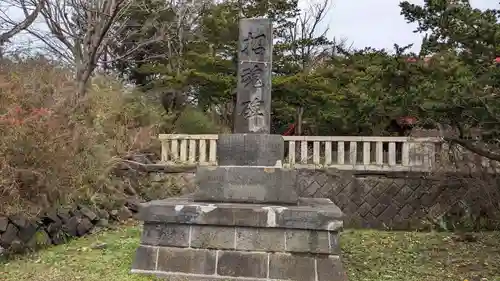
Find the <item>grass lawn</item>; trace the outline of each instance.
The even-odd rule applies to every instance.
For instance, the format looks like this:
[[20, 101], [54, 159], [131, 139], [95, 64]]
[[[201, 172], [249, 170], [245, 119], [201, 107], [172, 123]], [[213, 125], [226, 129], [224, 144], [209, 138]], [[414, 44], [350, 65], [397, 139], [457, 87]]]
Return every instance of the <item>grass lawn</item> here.
[[[459, 242], [452, 234], [442, 233], [426, 233], [363, 231], [346, 230], [342, 236], [343, 259], [351, 281], [389, 281], [393, 280], [404, 281], [449, 281], [477, 280], [500, 281], [500, 233], [496, 232], [477, 234], [477, 242]], [[134, 251], [139, 242], [140, 228], [132, 225], [72, 241], [68, 244], [50, 248], [29, 256], [21, 257], [8, 261], [0, 262], [0, 281], [71, 281], [75, 280], [96, 281], [149, 281], [157, 279], [149, 276], [128, 275]], [[106, 247], [95, 247], [105, 243]]]

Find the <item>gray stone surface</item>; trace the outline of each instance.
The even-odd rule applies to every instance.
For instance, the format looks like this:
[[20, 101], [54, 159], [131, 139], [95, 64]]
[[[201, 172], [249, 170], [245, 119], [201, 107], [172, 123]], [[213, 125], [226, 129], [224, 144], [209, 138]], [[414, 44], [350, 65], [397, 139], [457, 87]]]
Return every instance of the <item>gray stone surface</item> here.
[[343, 215], [339, 208], [333, 203], [319, 207], [303, 206], [276, 206], [260, 204], [218, 203], [214, 204], [199, 202], [195, 202], [189, 198], [170, 198], [172, 199], [158, 200], [142, 204], [138, 214], [139, 219], [146, 222], [153, 222], [198, 225], [238, 226], [280, 228], [322, 230], [336, 231], [342, 228], [342, 224]]
[[88, 233], [94, 226], [93, 223], [87, 218], [85, 217], [81, 219], [77, 227], [77, 232], [78, 236], [82, 236]]
[[72, 217], [63, 225], [62, 229], [67, 233], [72, 236], [78, 236], [78, 225], [80, 221], [80, 218], [76, 217]]
[[270, 19], [241, 19], [240, 26], [237, 102], [235, 110], [234, 130], [236, 134], [219, 136], [217, 150], [219, 167], [202, 167], [197, 169], [196, 180], [198, 188], [194, 194], [180, 198], [153, 201], [139, 205], [138, 218], [146, 222], [132, 272], [152, 274], [174, 280], [220, 280], [275, 281], [279, 280], [300, 281], [344, 280], [345, 274], [339, 259], [340, 251], [337, 235], [343, 226], [343, 213], [330, 199], [306, 199], [297, 197], [297, 173], [293, 170], [282, 169], [282, 161], [284, 157], [284, 142], [282, 136], [270, 135], [272, 42], [272, 24]]
[[15, 225], [20, 228], [23, 228], [28, 227], [28, 226], [30, 223], [26, 217], [21, 214], [18, 214], [14, 215], [9, 217], [9, 218], [11, 222]]
[[92, 221], [95, 221], [97, 219], [97, 215], [93, 211], [88, 208], [84, 206], [81, 206], [80, 209], [81, 213], [85, 216]]
[[219, 135], [217, 143], [217, 152], [218, 164], [221, 166], [275, 166], [283, 162], [284, 156], [284, 138], [280, 135], [258, 134], [222, 134], [224, 135]]
[[142, 234], [141, 239], [141, 243], [146, 245], [159, 246], [187, 247], [189, 246], [189, 238], [190, 226], [188, 225], [166, 224], [162, 223], [158, 224], [149, 223], [145, 223]]
[[0, 216], [0, 232], [5, 232], [7, 229], [7, 227], [9, 223], [9, 221], [7, 217], [4, 217]]
[[239, 250], [267, 251], [280, 251], [284, 252], [287, 246], [285, 234], [285, 229], [259, 228], [244, 228], [236, 228], [236, 249]]
[[[429, 226], [424, 223], [429, 220], [435, 220], [444, 214], [451, 215], [464, 212], [462, 205], [449, 205], [450, 200], [454, 201], [461, 200], [469, 205], [479, 204], [482, 209], [488, 210], [492, 208], [491, 200], [485, 200], [484, 193], [496, 192], [498, 186], [484, 182], [473, 192], [470, 192], [470, 184], [466, 182], [459, 182], [455, 180], [443, 182], [440, 174], [430, 177], [421, 173], [411, 172], [407, 173], [397, 172], [386, 172], [376, 175], [357, 174], [349, 171], [338, 171], [334, 169], [302, 169], [296, 169], [298, 176], [296, 191], [300, 197], [319, 197], [330, 198], [345, 213], [344, 226], [351, 228], [369, 228], [401, 230], [407, 230], [424, 229]], [[489, 212], [487, 229], [496, 229], [495, 221], [500, 221], [500, 213]], [[190, 192], [194, 192], [197, 188], [193, 180], [186, 185], [185, 189]], [[453, 217], [463, 222], [468, 218], [464, 217]], [[451, 174], [452, 178], [460, 178], [460, 174]], [[185, 174], [181, 177], [190, 177], [194, 174]]]
[[215, 273], [216, 269], [216, 259], [217, 252], [208, 250], [184, 248], [175, 248], [161, 247], [159, 250], [157, 264], [157, 270], [165, 272], [177, 272], [197, 274], [211, 275]]
[[209, 249], [177, 248], [162, 247], [140, 246], [137, 252], [132, 269], [132, 273], [146, 273], [166, 277], [170, 280], [232, 280], [236, 279], [255, 280], [271, 280], [316, 281], [345, 281], [347, 277], [341, 264], [339, 256], [335, 255], [309, 254], [293, 254], [281, 252], [247, 251], [240, 251]]
[[290, 252], [309, 253], [334, 254], [340, 254], [340, 247], [338, 241], [338, 233], [336, 232], [323, 231], [309, 230], [298, 230], [286, 230], [286, 250]]
[[[291, 254], [276, 253], [270, 255], [269, 260], [269, 278], [272, 279], [284, 280], [311, 281], [316, 281], [315, 277], [316, 275], [315, 258], [311, 256], [303, 256]], [[331, 279], [332, 281], [335, 279]]]
[[49, 224], [48, 225], [46, 229], [49, 234], [53, 234], [56, 233], [61, 230], [63, 225], [62, 226], [62, 221], [57, 221], [59, 222], [53, 222]]
[[191, 229], [191, 240], [190, 245], [194, 248], [219, 249], [234, 249], [235, 243], [235, 231], [234, 227], [208, 226], [202, 226], [194, 225]]
[[266, 278], [267, 274], [267, 267], [268, 255], [264, 253], [232, 251], [222, 251], [224, 252], [219, 252], [217, 274], [222, 276], [241, 277]]
[[234, 133], [270, 133], [271, 95], [271, 75], [272, 53], [272, 23], [270, 19], [258, 18], [260, 19], [242, 19], [240, 22], [238, 66], [238, 74], [237, 97], [236, 111], [234, 123]]
[[142, 245], [137, 248], [133, 262], [132, 267], [132, 269], [149, 270], [153, 271], [156, 270], [156, 265], [158, 254], [158, 248], [154, 247], [152, 247], [142, 246]]
[[69, 210], [69, 209], [61, 207], [56, 210], [57, 215], [62, 221], [65, 225], [68, 222], [71, 217]]
[[24, 227], [18, 227], [19, 231], [18, 236], [20, 240], [24, 243], [28, 242], [33, 235], [37, 232], [37, 226], [31, 222], [28, 222], [24, 224]]
[[348, 281], [348, 278], [343, 266], [341, 260], [339, 256], [321, 256], [316, 259], [317, 267], [317, 271], [318, 277], [317, 281]]
[[3, 248], [8, 248], [12, 242], [16, 239], [17, 239], [18, 232], [19, 232], [17, 227], [14, 224], [10, 223], [7, 226], [6, 231], [0, 235], [0, 246], [5, 247]]
[[296, 174], [294, 170], [271, 167], [226, 166], [221, 166], [217, 167], [199, 167], [197, 171], [196, 178], [199, 188], [193, 197], [195, 201], [210, 202], [236, 202], [245, 203], [296, 204], [298, 200], [294, 187], [296, 184]]
[[141, 240], [141, 245], [187, 248], [230, 250], [252, 251], [275, 252], [303, 253], [320, 254], [340, 254], [340, 248], [338, 240], [338, 232], [334, 231], [323, 231], [311, 230], [257, 227], [218, 226], [206, 225], [190, 225], [154, 223], [147, 223], [144, 227], [143, 234]]

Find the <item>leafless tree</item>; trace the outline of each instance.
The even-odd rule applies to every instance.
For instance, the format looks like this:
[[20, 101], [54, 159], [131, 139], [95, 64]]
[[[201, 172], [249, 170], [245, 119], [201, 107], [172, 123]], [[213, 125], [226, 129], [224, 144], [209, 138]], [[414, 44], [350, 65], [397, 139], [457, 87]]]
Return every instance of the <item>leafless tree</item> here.
[[324, 0], [317, 3], [312, 3], [308, 8], [303, 10], [301, 14], [296, 17], [294, 24], [290, 25], [287, 31], [283, 34], [284, 42], [285, 43], [289, 44], [289, 53], [292, 57], [294, 62], [297, 63], [302, 72], [308, 72], [315, 68], [326, 56], [328, 56], [333, 44], [326, 36], [329, 29], [328, 27], [324, 28], [323, 23], [332, 3], [332, 0]]
[[[283, 66], [288, 69], [293, 69], [293, 72], [300, 73], [309, 73], [318, 67], [324, 61], [331, 56], [332, 50], [337, 43], [327, 39], [326, 35], [329, 29], [324, 27], [323, 23], [332, 3], [332, 0], [321, 0], [323, 1], [310, 4], [308, 8], [302, 11], [281, 35], [281, 42], [278, 43], [286, 49], [284, 56]], [[297, 127], [295, 129], [296, 134], [302, 135], [302, 129], [304, 109], [304, 105], [297, 105], [296, 112]]]
[[[77, 101], [85, 97], [90, 79], [95, 70], [104, 64], [129, 58], [135, 52], [155, 43], [162, 42], [167, 39], [165, 35], [169, 28], [168, 23], [160, 21], [157, 17], [158, 11], [150, 8], [145, 1], [121, 0], [45, 0], [48, 2], [40, 9], [45, 25], [39, 28], [30, 27], [28, 32], [42, 42], [45, 48], [63, 62], [73, 66], [75, 70], [75, 78], [78, 90], [72, 101]], [[109, 54], [109, 47], [132, 43], [132, 47], [125, 52], [114, 56]], [[146, 23], [137, 24], [131, 15], [133, 11], [141, 10], [150, 16]], [[152, 25], [156, 32], [150, 34]]]
[[[40, 13], [46, 2], [46, 0], [0, 0], [0, 57], [3, 55], [2, 48], [13, 37], [29, 27], [33, 24]], [[22, 11], [24, 15], [23, 19], [20, 20], [13, 18], [12, 14], [17, 11]]]
[[[170, 58], [175, 57], [183, 58], [185, 49], [185, 44], [190, 40], [195, 38], [199, 24], [198, 20], [201, 16], [203, 11], [213, 0], [200, 0], [196, 1], [184, 0], [170, 0], [172, 9], [175, 15], [170, 34], [172, 40], [168, 40], [167, 50]], [[179, 73], [182, 67], [182, 63], [177, 63], [175, 66], [171, 65], [172, 70], [174, 69], [177, 74]], [[171, 44], [175, 42], [175, 45]]]

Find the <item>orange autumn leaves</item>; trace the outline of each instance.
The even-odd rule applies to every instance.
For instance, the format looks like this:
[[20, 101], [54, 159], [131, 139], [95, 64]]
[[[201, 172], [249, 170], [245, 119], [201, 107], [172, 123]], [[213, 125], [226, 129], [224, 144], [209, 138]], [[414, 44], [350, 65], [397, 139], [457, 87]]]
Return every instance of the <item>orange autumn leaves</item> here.
[[47, 117], [53, 114], [52, 110], [45, 108], [33, 108], [29, 110], [25, 110], [19, 106], [15, 106], [2, 115], [0, 115], [0, 124], [4, 124], [18, 126], [31, 122], [36, 122], [42, 120]]

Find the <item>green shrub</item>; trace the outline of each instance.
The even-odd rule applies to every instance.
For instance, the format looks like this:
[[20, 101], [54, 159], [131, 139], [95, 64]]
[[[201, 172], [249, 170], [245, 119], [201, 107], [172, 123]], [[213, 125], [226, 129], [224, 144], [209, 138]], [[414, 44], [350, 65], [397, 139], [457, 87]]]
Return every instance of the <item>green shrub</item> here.
[[229, 131], [227, 129], [219, 125], [205, 113], [201, 111], [191, 107], [187, 107], [179, 116], [175, 123], [175, 133], [190, 134], [215, 134]]

